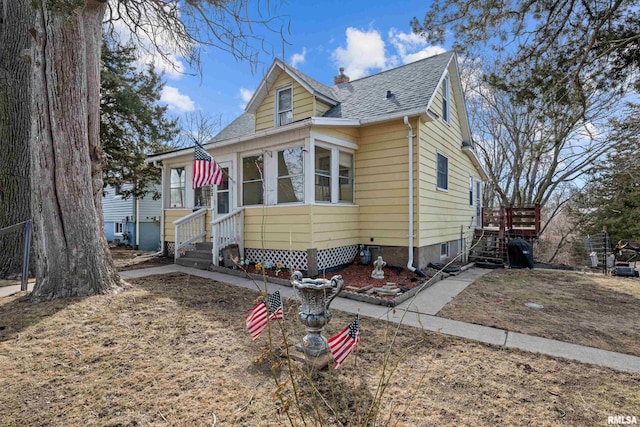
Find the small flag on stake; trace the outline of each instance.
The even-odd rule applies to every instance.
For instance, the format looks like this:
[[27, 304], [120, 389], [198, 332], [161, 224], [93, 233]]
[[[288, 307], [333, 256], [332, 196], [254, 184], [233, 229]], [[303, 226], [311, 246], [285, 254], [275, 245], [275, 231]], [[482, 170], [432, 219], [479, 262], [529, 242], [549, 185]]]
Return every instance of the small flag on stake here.
[[328, 342], [333, 358], [335, 362], [334, 369], [339, 368], [347, 357], [357, 345], [359, 341], [360, 332], [359, 327], [359, 314], [356, 313], [352, 322], [339, 333], [329, 339]]
[[269, 320], [279, 320], [283, 319], [283, 307], [279, 291], [276, 291], [267, 297], [266, 301], [262, 301], [252, 308], [246, 319], [246, 325], [247, 329], [251, 334], [253, 340], [256, 340], [266, 326]]

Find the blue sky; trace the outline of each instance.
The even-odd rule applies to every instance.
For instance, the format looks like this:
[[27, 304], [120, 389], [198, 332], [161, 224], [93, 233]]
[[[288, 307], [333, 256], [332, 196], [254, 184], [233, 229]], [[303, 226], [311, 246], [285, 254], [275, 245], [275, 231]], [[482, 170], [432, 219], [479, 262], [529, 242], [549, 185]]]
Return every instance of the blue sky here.
[[[420, 20], [428, 9], [428, 1], [405, 1], [401, 6], [389, 1], [342, 1], [330, 0], [321, 2], [303, 1], [279, 4], [277, 14], [290, 20], [290, 30], [286, 37], [287, 44], [283, 47], [279, 35], [266, 33], [266, 39], [278, 57], [310, 76], [328, 85], [333, 85], [333, 76], [337, 74], [339, 67], [345, 67], [345, 74], [355, 79], [445, 51], [443, 47], [427, 45], [423, 40], [411, 34], [410, 21], [416, 15]], [[162, 99], [177, 117], [198, 109], [214, 117], [221, 116], [224, 123], [228, 123], [242, 113], [245, 105], [273, 61], [273, 56], [265, 53], [260, 53], [260, 63], [253, 74], [248, 62], [239, 62], [224, 52], [210, 49], [202, 54], [202, 76], [192, 76], [178, 73], [167, 67], [165, 74], [166, 84]]]

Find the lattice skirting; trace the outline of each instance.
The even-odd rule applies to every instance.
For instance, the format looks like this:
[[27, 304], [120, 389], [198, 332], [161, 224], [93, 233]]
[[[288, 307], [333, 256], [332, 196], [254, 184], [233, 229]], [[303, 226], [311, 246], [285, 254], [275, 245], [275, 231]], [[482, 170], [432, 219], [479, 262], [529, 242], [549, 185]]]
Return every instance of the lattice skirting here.
[[165, 242], [166, 248], [165, 253], [169, 256], [174, 256], [175, 252], [175, 242]]
[[352, 263], [358, 251], [358, 245], [352, 245], [335, 248], [322, 250], [318, 250], [318, 270], [321, 270]]
[[[306, 251], [300, 251], [278, 250], [267, 249], [245, 248], [245, 257], [252, 262], [270, 261], [274, 263], [281, 262], [287, 268], [304, 270], [308, 270], [308, 260]], [[358, 251], [358, 245], [351, 245], [342, 247], [320, 250], [318, 252], [318, 270], [328, 269], [334, 267], [351, 263], [354, 259]]]
[[281, 262], [285, 268], [289, 268], [301, 270], [308, 270], [307, 253], [303, 251], [275, 250], [267, 249], [245, 248], [245, 259], [249, 259], [252, 263], [256, 263], [266, 261], [270, 261], [274, 263]]
[[[167, 256], [171, 257], [175, 255], [175, 242], [165, 242], [166, 247], [166, 251], [164, 252], [168, 255]], [[182, 248], [181, 252], [181, 256], [185, 254], [188, 251], [192, 251], [196, 250], [196, 246], [192, 244]]]

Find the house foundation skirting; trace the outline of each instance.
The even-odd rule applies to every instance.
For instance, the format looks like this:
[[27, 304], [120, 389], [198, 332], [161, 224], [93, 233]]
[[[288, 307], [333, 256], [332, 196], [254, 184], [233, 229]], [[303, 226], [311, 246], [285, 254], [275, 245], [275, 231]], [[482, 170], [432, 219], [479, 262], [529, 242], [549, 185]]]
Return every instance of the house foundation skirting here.
[[249, 259], [253, 263], [269, 261], [273, 263], [280, 262], [287, 268], [298, 270], [306, 271], [308, 275], [313, 276], [317, 275], [324, 270], [351, 263], [354, 259], [358, 251], [358, 245], [349, 245], [335, 248], [323, 249], [319, 250], [312, 248], [305, 251], [294, 251], [269, 249], [245, 248], [245, 259]]

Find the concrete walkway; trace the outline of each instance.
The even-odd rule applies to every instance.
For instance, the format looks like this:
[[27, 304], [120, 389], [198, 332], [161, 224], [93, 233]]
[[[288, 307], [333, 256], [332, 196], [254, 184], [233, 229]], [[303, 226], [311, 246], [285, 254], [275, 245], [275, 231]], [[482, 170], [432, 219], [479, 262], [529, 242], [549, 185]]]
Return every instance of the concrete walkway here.
[[[495, 345], [579, 361], [633, 373], [640, 373], [640, 357], [512, 332], [504, 330], [442, 318], [435, 316], [442, 308], [471, 283], [491, 270], [472, 268], [459, 274], [437, 282], [410, 299], [393, 308], [389, 308], [339, 297], [334, 300], [331, 307], [337, 310], [353, 313], [359, 312], [361, 316], [381, 319], [438, 332], [445, 334]], [[126, 280], [152, 275], [179, 272], [210, 279], [254, 290], [265, 288], [263, 283], [255, 283], [248, 279], [217, 272], [206, 271], [177, 265], [167, 265], [145, 269], [120, 272], [121, 277]], [[267, 283], [268, 292], [279, 290], [283, 297], [292, 297], [294, 292], [291, 287]], [[19, 286], [0, 288], [0, 297], [12, 294], [20, 290]]]

